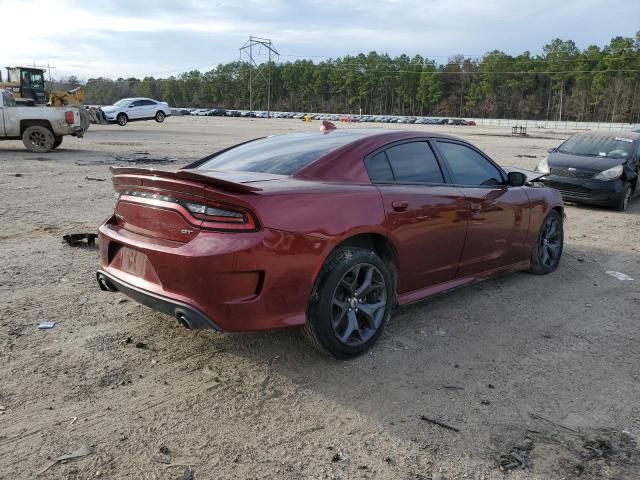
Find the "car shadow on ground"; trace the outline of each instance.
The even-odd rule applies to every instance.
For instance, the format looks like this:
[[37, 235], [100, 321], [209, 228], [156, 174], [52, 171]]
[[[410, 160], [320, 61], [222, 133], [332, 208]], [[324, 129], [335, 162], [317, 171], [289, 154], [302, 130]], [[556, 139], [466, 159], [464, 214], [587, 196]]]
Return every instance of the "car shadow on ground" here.
[[[332, 404], [362, 413], [399, 437], [454, 452], [488, 456], [528, 430], [539, 432], [557, 431], [544, 417], [577, 431], [591, 432], [604, 427], [620, 432], [633, 414], [629, 399], [640, 395], [639, 385], [629, 383], [634, 367], [629, 358], [637, 347], [637, 316], [640, 309], [640, 296], [634, 286], [640, 279], [640, 251], [617, 252], [568, 244], [559, 270], [547, 276], [518, 273], [479, 283], [396, 310], [383, 335], [369, 353], [351, 361], [339, 361], [316, 352], [295, 330], [228, 336], [227, 351], [266, 365], [276, 374], [324, 396]], [[458, 434], [421, 420], [424, 415], [460, 429]], [[604, 272], [619, 269], [636, 279], [622, 282]], [[558, 452], [557, 460], [568, 452]]]

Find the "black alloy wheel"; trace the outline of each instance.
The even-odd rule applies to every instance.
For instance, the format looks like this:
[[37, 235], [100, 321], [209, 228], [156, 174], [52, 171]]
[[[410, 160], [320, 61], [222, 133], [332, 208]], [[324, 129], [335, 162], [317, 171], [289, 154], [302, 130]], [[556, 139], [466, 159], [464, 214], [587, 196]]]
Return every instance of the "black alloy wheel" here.
[[553, 272], [559, 264], [563, 249], [563, 219], [560, 213], [555, 210], [551, 210], [547, 215], [542, 223], [536, 244], [533, 251], [530, 271], [537, 274], [545, 274]]
[[349, 359], [364, 353], [375, 343], [381, 334], [395, 304], [395, 288], [392, 273], [396, 267], [388, 260], [384, 261], [373, 251], [365, 248], [345, 246], [337, 248], [327, 259], [317, 279], [310, 297], [307, 312], [307, 322], [304, 328], [304, 333], [314, 346], [321, 351], [342, 359]]
[[384, 318], [387, 300], [385, 280], [379, 269], [375, 265], [362, 263], [355, 266], [343, 275], [334, 292], [332, 303], [331, 325], [336, 338], [343, 344], [357, 347], [366, 343], [378, 330]]

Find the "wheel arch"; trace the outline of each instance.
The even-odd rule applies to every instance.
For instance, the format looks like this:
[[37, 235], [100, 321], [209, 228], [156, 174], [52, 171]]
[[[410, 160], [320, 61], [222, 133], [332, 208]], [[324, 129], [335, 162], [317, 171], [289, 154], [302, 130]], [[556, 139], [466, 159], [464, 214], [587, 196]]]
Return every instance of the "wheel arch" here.
[[551, 210], [554, 210], [558, 212], [563, 220], [566, 218], [564, 207], [559, 205], [558, 205], [551, 207]]
[[388, 265], [392, 278], [394, 295], [397, 295], [398, 273], [398, 256], [397, 249], [393, 242], [384, 234], [377, 232], [360, 232], [346, 237], [337, 242], [325, 255], [314, 273], [313, 282], [313, 286], [318, 281], [322, 268], [337, 249], [344, 247], [354, 247], [367, 249], [372, 251], [377, 255]]
[[41, 126], [46, 128], [52, 131], [53, 134], [53, 129], [51, 124], [48, 120], [38, 119], [26, 119], [20, 121], [20, 135], [22, 136], [27, 128], [33, 126]]

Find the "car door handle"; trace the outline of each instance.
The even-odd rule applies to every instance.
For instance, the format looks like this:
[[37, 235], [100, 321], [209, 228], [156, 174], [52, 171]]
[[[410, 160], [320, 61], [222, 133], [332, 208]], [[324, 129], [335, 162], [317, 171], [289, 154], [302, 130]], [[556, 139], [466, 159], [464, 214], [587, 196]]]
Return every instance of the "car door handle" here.
[[474, 213], [479, 213], [482, 211], [482, 207], [481, 204], [471, 204], [470, 207], [471, 212]]
[[408, 201], [393, 201], [392, 204], [393, 209], [398, 212], [403, 212], [407, 209], [408, 205]]

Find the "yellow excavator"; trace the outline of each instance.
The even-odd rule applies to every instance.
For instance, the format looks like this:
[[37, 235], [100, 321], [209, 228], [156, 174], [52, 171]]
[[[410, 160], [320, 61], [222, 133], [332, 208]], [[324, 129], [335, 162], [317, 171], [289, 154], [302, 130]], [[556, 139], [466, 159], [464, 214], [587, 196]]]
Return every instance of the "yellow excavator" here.
[[84, 105], [85, 92], [82, 86], [69, 91], [46, 91], [44, 76], [45, 70], [35, 67], [28, 67], [16, 66], [18, 67], [7, 67], [7, 81], [4, 83], [0, 70], [0, 90], [8, 90], [12, 92], [17, 103], [25, 106], [30, 105], [47, 105], [56, 107], [69, 106], [78, 107], [81, 121], [81, 125], [84, 131], [88, 130], [91, 123], [96, 123], [91, 117]]

